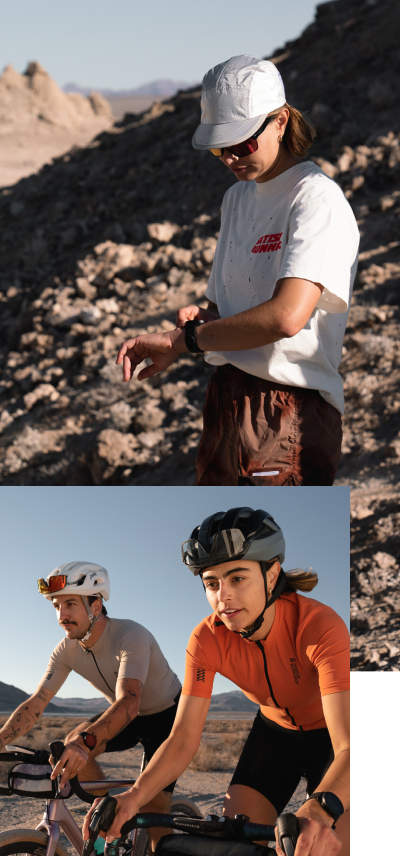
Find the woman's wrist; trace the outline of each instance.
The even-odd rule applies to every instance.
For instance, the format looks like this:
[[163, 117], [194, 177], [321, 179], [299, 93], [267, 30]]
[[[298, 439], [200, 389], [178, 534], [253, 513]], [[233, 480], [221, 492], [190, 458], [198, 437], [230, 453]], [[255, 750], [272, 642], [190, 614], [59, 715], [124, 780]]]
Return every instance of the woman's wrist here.
[[333, 818], [325, 811], [318, 801], [314, 800], [307, 800], [296, 813], [296, 816], [320, 821], [332, 828], [334, 822]]

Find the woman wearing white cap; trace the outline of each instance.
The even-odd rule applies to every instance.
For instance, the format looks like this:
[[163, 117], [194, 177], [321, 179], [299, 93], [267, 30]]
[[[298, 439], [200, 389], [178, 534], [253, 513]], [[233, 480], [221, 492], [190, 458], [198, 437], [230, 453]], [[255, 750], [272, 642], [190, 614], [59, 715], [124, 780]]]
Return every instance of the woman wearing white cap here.
[[338, 369], [357, 261], [359, 236], [354, 215], [340, 188], [312, 162], [304, 160], [315, 133], [307, 118], [286, 103], [283, 82], [275, 64], [246, 55], [233, 58], [213, 68], [204, 76], [201, 123], [193, 136], [193, 147], [212, 151], [239, 180], [224, 196], [220, 234], [207, 290], [208, 310], [189, 305], [178, 312], [176, 331], [137, 337], [122, 344], [116, 363], [123, 364], [124, 380], [129, 380], [137, 366], [149, 356], [153, 362], [137, 375], [141, 380], [167, 368], [182, 352], [207, 353], [206, 360], [217, 367], [210, 381], [204, 413], [204, 427], [197, 463], [198, 485], [332, 485], [340, 458], [343, 388]]

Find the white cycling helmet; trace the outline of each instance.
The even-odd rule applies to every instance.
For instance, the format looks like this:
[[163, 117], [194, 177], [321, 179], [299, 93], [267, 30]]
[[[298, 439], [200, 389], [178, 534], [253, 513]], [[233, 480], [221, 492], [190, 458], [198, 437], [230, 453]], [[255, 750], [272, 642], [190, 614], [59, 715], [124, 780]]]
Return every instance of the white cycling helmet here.
[[47, 576], [46, 580], [42, 579], [38, 581], [39, 591], [48, 599], [52, 599], [57, 593], [72, 594], [77, 594], [81, 596], [92, 596], [101, 595], [106, 602], [109, 598], [110, 594], [110, 585], [108, 572], [105, 568], [99, 565], [82, 561], [76, 561], [61, 565], [56, 568]]

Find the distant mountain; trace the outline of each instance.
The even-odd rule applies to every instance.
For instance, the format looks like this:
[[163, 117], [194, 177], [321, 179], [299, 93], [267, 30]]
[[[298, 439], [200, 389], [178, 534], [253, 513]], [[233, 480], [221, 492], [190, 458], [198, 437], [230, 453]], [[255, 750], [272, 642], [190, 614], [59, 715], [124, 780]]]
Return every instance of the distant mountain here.
[[231, 691], [233, 692], [222, 693], [213, 695], [210, 704], [210, 712], [222, 712], [237, 711], [256, 712], [259, 706], [251, 701], [240, 691]]
[[[179, 90], [185, 90], [196, 84], [181, 81], [163, 80], [157, 80], [133, 89], [122, 90], [100, 89], [95, 90], [99, 92], [107, 99], [113, 98], [130, 97], [146, 97], [153, 96], [159, 98], [166, 98], [171, 97], [176, 94]], [[64, 92], [69, 93], [75, 92], [89, 97], [94, 88], [82, 87], [74, 83], [68, 83], [63, 88]]]
[[[0, 711], [5, 712], [11, 712], [23, 702], [30, 697], [28, 694], [15, 686], [6, 684], [0, 681]], [[61, 702], [61, 705], [56, 705], [50, 702], [46, 708], [46, 712], [60, 713], [67, 712]]]
[[107, 709], [109, 705], [108, 701], [104, 698], [99, 698], [83, 699], [78, 697], [66, 698], [56, 697], [53, 699], [53, 703], [58, 709], [63, 708], [63, 710], [87, 712], [93, 715], [100, 713]]
[[[105, 698], [96, 698], [86, 699], [77, 697], [63, 698], [57, 696], [46, 706], [46, 713], [77, 715], [89, 713], [93, 716], [106, 710], [109, 705]], [[212, 695], [210, 713], [219, 713], [235, 711], [257, 712], [258, 706], [247, 698], [240, 690]], [[0, 682], [0, 712], [11, 712], [30, 696], [27, 693], [11, 685]]]

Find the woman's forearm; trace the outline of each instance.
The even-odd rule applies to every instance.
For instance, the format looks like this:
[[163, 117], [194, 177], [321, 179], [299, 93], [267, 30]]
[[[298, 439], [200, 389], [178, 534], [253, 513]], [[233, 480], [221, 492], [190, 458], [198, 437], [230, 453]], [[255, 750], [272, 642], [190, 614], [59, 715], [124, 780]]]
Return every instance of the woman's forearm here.
[[196, 338], [198, 346], [204, 351], [215, 351], [244, 350], [260, 347], [277, 341], [287, 335], [283, 330], [282, 325], [270, 306], [271, 300], [269, 302], [229, 317], [213, 320], [199, 326], [196, 331]]
[[349, 807], [350, 803], [350, 749], [345, 749], [338, 753], [334, 760], [328, 769], [321, 782], [315, 790], [319, 792], [323, 792], [328, 791], [334, 793], [342, 802], [346, 811]]
[[187, 742], [183, 741], [176, 735], [172, 735], [160, 746], [135, 784], [131, 789], [139, 800], [139, 807], [143, 806], [167, 786], [178, 778], [184, 772], [196, 753], [199, 743]]
[[[343, 804], [344, 811], [347, 811], [350, 807], [350, 749], [344, 749], [338, 753], [319, 784], [314, 790], [317, 793], [329, 791], [337, 796]], [[309, 813], [320, 814], [323, 819], [326, 819], [326, 812], [316, 800], [308, 800], [299, 810], [300, 813], [305, 815]]]
[[245, 350], [261, 347], [297, 334], [307, 323], [321, 295], [322, 288], [320, 284], [298, 278], [284, 278], [278, 281], [272, 298], [258, 305], [237, 314], [228, 317], [210, 321], [198, 327], [196, 333], [197, 344], [203, 351], [218, 350]]

